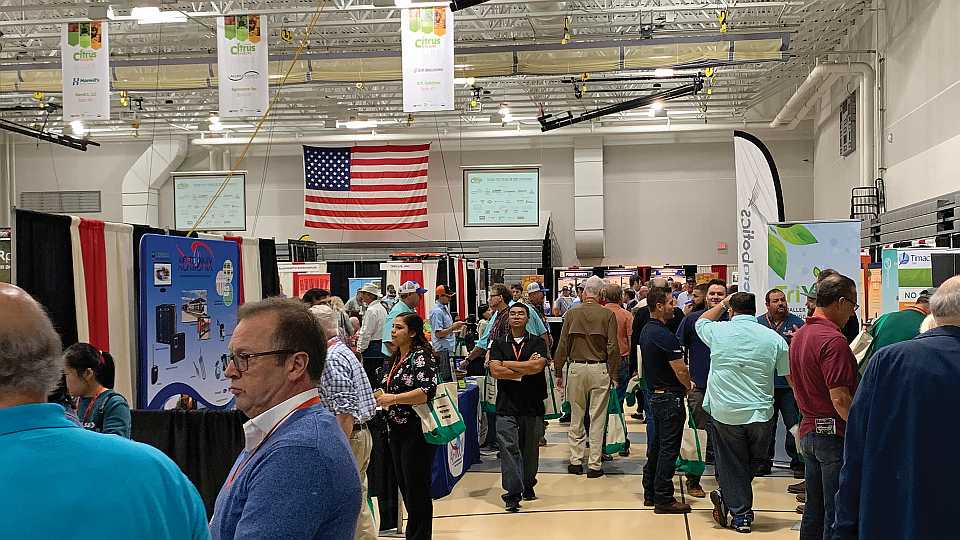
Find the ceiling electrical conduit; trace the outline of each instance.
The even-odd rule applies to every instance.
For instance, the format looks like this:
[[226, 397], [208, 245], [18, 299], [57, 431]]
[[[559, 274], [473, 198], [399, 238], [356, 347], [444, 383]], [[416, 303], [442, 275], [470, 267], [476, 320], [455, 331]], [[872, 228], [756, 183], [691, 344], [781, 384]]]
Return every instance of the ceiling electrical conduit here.
[[833, 83], [837, 78], [850, 75], [858, 75], [858, 87], [857, 112], [858, 124], [857, 147], [860, 157], [860, 187], [871, 187], [878, 176], [874, 157], [876, 149], [876, 135], [875, 102], [876, 78], [875, 71], [871, 65], [861, 62], [851, 63], [828, 63], [818, 64], [810, 73], [769, 126], [775, 128], [786, 126], [792, 129], [803, 119], [815, 103], [815, 99], [822, 90], [828, 93]]

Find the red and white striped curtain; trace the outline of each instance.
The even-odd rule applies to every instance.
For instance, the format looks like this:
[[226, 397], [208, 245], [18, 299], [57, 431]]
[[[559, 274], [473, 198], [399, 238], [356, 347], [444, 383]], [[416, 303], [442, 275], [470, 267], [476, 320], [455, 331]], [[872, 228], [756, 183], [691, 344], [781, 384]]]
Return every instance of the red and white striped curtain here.
[[459, 320], [465, 320], [468, 314], [468, 297], [467, 274], [467, 261], [463, 258], [455, 258], [455, 274], [457, 310]]

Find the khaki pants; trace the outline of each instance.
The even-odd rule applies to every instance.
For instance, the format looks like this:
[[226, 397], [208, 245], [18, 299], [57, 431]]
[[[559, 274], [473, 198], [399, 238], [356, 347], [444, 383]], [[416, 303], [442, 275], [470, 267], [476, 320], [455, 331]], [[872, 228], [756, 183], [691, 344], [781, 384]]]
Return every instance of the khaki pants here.
[[602, 452], [604, 445], [604, 434], [611, 381], [606, 363], [585, 364], [581, 363], [570, 363], [566, 382], [566, 396], [571, 408], [571, 420], [568, 437], [571, 454], [570, 461], [571, 465], [582, 465], [586, 456], [586, 444], [587, 436], [585, 432], [584, 423], [588, 398], [590, 406], [589, 454], [588, 467], [593, 470], [600, 470], [602, 466]]
[[349, 440], [352, 452], [358, 467], [362, 488], [362, 496], [361, 507], [356, 530], [356, 540], [375, 540], [378, 536], [378, 532], [375, 528], [371, 509], [368, 500], [368, 493], [367, 470], [370, 460], [373, 442], [370, 430], [365, 428], [358, 431], [354, 431]]

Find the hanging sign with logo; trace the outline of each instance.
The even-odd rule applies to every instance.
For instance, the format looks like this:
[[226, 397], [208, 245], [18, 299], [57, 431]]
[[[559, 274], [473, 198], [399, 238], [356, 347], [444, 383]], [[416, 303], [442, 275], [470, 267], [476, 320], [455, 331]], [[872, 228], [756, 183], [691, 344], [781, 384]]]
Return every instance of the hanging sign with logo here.
[[452, 11], [447, 7], [401, 9], [402, 56], [403, 78], [403, 111], [410, 113], [436, 111], [448, 111], [454, 109], [454, 22]]
[[63, 97], [63, 119], [68, 122], [75, 120], [108, 120], [110, 116], [110, 83], [109, 50], [107, 30], [108, 25], [104, 22], [95, 21], [91, 22], [76, 22], [64, 24], [62, 31], [61, 50]]
[[259, 15], [232, 15], [218, 18], [217, 26], [218, 48], [219, 117], [260, 116], [265, 113], [269, 102], [268, 79], [269, 81], [268, 60], [267, 17]]

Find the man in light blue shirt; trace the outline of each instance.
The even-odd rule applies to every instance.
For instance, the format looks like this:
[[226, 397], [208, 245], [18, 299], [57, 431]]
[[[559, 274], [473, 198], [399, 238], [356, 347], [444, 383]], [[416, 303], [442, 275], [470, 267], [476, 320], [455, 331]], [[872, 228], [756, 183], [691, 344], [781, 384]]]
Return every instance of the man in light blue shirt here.
[[0, 503], [5, 512], [0, 522], [0, 539], [41, 539], [64, 538], [91, 540], [113, 538], [205, 540], [209, 538], [205, 509], [196, 489], [173, 462], [157, 449], [114, 435], [106, 435], [86, 430], [67, 418], [64, 407], [46, 402], [46, 397], [60, 379], [63, 368], [60, 338], [40, 305], [19, 287], [0, 283], [0, 402], [0, 487]]
[[[755, 296], [750, 293], [736, 293], [702, 315], [694, 326], [698, 335], [711, 350], [711, 362], [703, 408], [712, 416], [715, 439], [717, 477], [721, 488], [711, 493], [715, 521], [723, 527], [728, 525], [728, 511], [733, 517], [732, 527], [739, 532], [750, 532], [754, 518], [752, 484], [755, 469], [766, 462], [770, 433], [768, 422], [773, 416], [774, 379], [776, 375], [789, 376], [788, 345], [778, 333], [758, 323], [756, 317]], [[730, 322], [716, 322], [728, 310], [732, 311]]]
[[382, 340], [382, 351], [385, 356], [389, 358], [393, 355], [391, 333], [394, 319], [399, 315], [403, 313], [411, 313], [416, 312], [416, 308], [421, 300], [421, 296], [428, 291], [421, 287], [419, 283], [412, 281], [407, 281], [399, 288], [399, 295], [400, 299], [391, 309], [386, 318], [383, 331]]
[[462, 321], [454, 321], [449, 308], [449, 304], [453, 295], [445, 285], [441, 285], [436, 288], [436, 302], [429, 315], [429, 324], [432, 331], [432, 345], [434, 349], [440, 356], [439, 374], [444, 381], [453, 381], [453, 375], [450, 364], [450, 359], [454, 354], [456, 342], [456, 333], [466, 324]]

